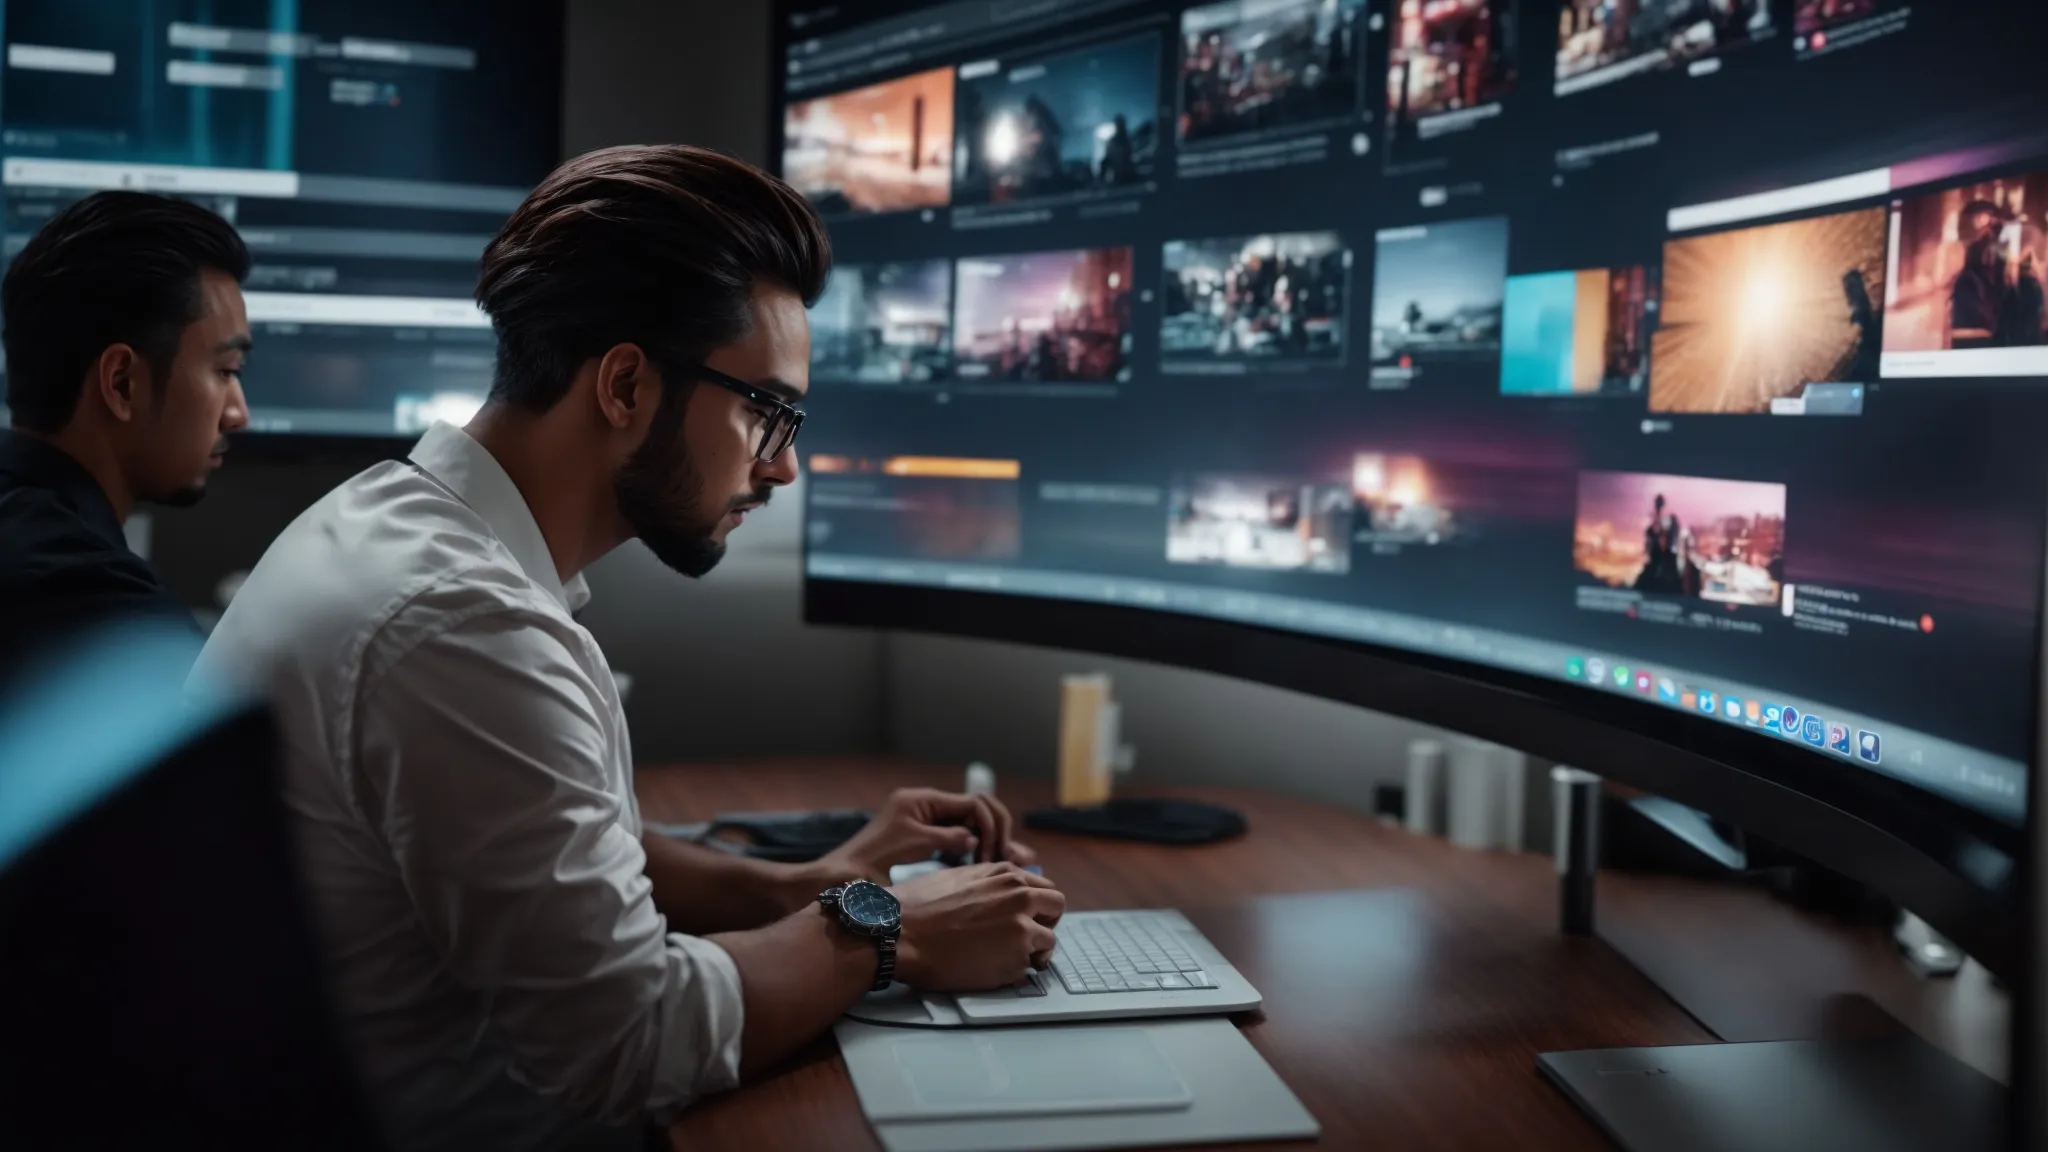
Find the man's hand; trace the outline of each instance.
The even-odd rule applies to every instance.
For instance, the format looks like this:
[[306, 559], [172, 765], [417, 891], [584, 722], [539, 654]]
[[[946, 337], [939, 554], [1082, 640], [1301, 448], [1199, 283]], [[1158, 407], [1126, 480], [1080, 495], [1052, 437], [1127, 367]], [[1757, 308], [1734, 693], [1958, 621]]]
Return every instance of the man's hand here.
[[840, 883], [857, 875], [887, 886], [891, 866], [928, 860], [937, 852], [961, 856], [980, 862], [1005, 862], [1028, 866], [1036, 861], [1033, 851], [1010, 838], [1013, 817], [994, 796], [947, 793], [932, 789], [902, 789], [895, 791], [859, 833], [821, 860], [818, 875], [828, 883]]
[[898, 945], [897, 976], [905, 983], [920, 990], [950, 992], [986, 991], [1015, 983], [1046, 962], [1057, 942], [1053, 929], [1064, 911], [1065, 899], [1052, 882], [1007, 862], [947, 869], [923, 875], [893, 890], [902, 907], [902, 927]]

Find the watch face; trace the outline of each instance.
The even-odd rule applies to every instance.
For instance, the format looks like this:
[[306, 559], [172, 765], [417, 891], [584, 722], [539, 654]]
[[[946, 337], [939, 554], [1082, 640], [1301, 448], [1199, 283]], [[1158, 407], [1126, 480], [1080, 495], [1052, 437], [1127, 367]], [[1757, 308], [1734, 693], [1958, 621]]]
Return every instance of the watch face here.
[[859, 924], [875, 927], [885, 926], [896, 920], [900, 914], [900, 906], [894, 896], [880, 886], [870, 883], [848, 885], [841, 899], [841, 908], [850, 919]]

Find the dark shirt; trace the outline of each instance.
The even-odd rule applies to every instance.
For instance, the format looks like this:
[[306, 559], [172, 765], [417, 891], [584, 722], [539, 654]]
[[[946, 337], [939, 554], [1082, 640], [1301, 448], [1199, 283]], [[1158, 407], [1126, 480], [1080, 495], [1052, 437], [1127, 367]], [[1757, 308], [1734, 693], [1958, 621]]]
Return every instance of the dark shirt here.
[[0, 429], [0, 689], [11, 687], [22, 671], [74, 636], [117, 618], [148, 616], [192, 621], [191, 613], [171, 594], [152, 567], [129, 549], [114, 509], [95, 479], [67, 453], [33, 438]]
[[1951, 329], [1979, 331], [1988, 334], [1995, 330], [2007, 290], [2003, 278], [2003, 261], [1995, 252], [1996, 233], [1971, 243], [1965, 251], [1964, 264], [1951, 289]]

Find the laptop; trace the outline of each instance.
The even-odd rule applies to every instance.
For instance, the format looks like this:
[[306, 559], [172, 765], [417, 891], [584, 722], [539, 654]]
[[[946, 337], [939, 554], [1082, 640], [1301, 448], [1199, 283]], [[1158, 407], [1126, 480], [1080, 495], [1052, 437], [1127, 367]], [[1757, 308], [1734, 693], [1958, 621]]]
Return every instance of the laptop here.
[[1234, 1013], [1258, 1008], [1263, 997], [1182, 914], [1173, 910], [1067, 912], [1056, 929], [1059, 941], [1048, 968], [1009, 988], [974, 994], [920, 993], [898, 984], [864, 999], [847, 1015], [871, 1023], [939, 1027]]

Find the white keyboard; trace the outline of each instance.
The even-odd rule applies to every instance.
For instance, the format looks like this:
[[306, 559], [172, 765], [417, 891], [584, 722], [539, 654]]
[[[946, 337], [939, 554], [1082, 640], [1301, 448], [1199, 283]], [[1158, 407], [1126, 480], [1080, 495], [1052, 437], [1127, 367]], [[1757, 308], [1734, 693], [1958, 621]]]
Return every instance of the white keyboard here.
[[1216, 981], [1203, 968], [1171, 925], [1144, 913], [1095, 915], [1064, 921], [1057, 929], [1059, 941], [1050, 965], [1069, 994], [1097, 994], [1117, 992], [1217, 988]]

